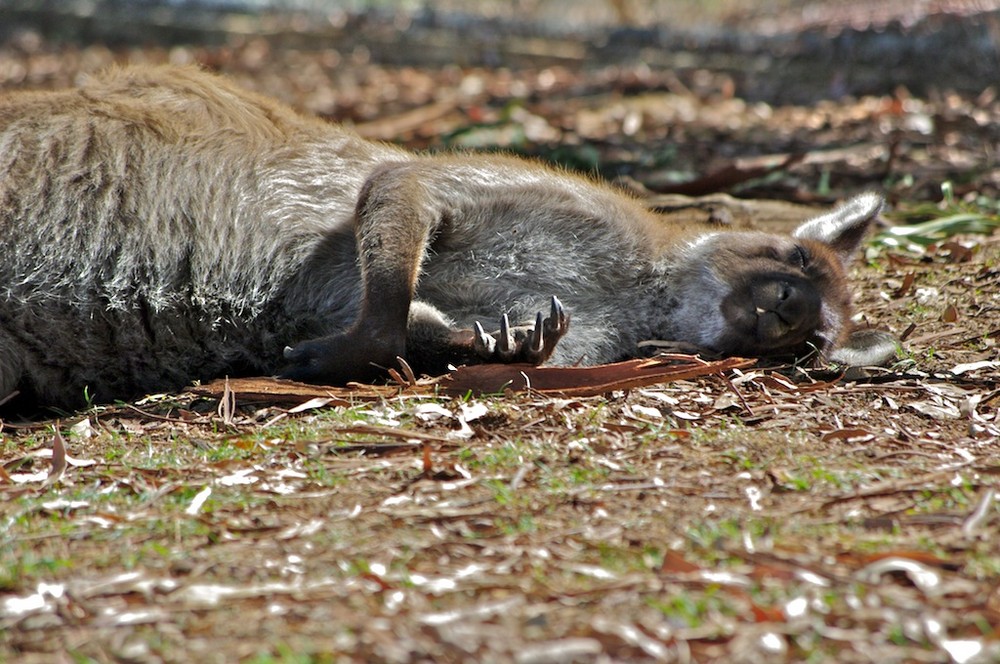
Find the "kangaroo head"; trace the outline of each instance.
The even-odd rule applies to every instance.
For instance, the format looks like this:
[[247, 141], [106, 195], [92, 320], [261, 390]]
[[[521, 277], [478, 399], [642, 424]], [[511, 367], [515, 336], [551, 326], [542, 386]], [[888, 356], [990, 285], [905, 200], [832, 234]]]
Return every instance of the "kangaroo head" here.
[[[698, 239], [689, 246], [685, 268], [687, 285], [679, 319], [689, 340], [722, 354], [760, 356], [793, 354], [800, 357], [815, 348], [828, 355], [849, 343], [851, 306], [846, 271], [869, 227], [882, 208], [883, 200], [878, 194], [862, 194], [829, 213], [803, 223], [790, 236], [752, 232], [715, 233]], [[884, 339], [867, 335], [865, 344], [880, 341], [879, 349], [852, 349], [861, 353], [850, 356], [850, 363], [873, 363], [890, 350]]]

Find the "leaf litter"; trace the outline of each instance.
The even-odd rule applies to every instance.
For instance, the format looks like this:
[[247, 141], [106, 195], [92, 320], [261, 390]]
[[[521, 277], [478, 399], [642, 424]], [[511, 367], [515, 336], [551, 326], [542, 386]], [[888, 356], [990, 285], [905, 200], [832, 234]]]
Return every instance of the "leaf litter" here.
[[[261, 404], [258, 380], [245, 401], [236, 380], [214, 396], [177, 395], [147, 420], [128, 406], [93, 409], [85, 427], [38, 423], [7, 438], [11, 443], [39, 436], [51, 446], [84, 451], [95, 463], [66, 465], [58, 485], [37, 481], [40, 510], [24, 510], [26, 496], [4, 483], [5, 555], [10, 569], [0, 609], [6, 647], [41, 656], [55, 651], [128, 653], [127, 644], [142, 643], [153, 659], [175, 659], [222, 650], [236, 659], [271, 651], [273, 638], [298, 652], [332, 652], [362, 659], [503, 657], [520, 661], [550, 661], [608, 653], [636, 659], [722, 659], [748, 652], [758, 657], [824, 652], [829, 658], [924, 657], [939, 650], [954, 661], [986, 661], [997, 653], [996, 540], [996, 436], [975, 436], [969, 424], [997, 427], [995, 365], [922, 362], [849, 381], [830, 380], [806, 370], [745, 369], [587, 396], [511, 392], [495, 397], [445, 397], [407, 385], [335, 394], [350, 406], [310, 405], [312, 386], [297, 397], [304, 408]], [[50, 477], [59, 454], [20, 456]], [[931, 401], [949, 410], [946, 417], [914, 405]], [[248, 616], [273, 637], [251, 637]], [[366, 424], [374, 415], [395, 425]]]
[[[994, 661], [1000, 657], [1000, 382], [997, 225], [995, 172], [975, 171], [980, 147], [995, 138], [996, 96], [913, 98], [905, 94], [820, 103], [813, 107], [752, 105], [728, 94], [724, 80], [702, 75], [700, 87], [641, 69], [619, 72], [650, 88], [646, 96], [622, 95], [609, 71], [586, 74], [557, 67], [521, 72], [395, 70], [364, 63], [349, 73], [355, 85], [331, 85], [329, 68], [290, 67], [285, 52], [247, 68], [254, 42], [219, 53], [215, 62], [252, 86], [380, 135], [431, 148], [439, 135], [474, 144], [489, 130], [519, 152], [549, 154], [544, 141], [594, 146], [604, 175], [629, 177], [642, 190], [691, 193], [706, 185], [747, 196], [776, 194], [798, 202], [821, 202], [873, 179], [886, 184], [904, 232], [888, 229], [854, 270], [859, 320], [907, 338], [894, 367], [854, 370], [665, 360], [589, 370], [492, 367], [456, 372], [450, 387], [400, 372], [397, 384], [329, 389], [261, 379], [234, 379], [128, 404], [93, 408], [80, 418], [4, 424], [0, 461], [0, 659], [45, 662], [67, 657], [83, 660], [198, 661], [306, 657], [363, 661], [482, 660], [537, 662], [610, 659], [648, 661]], [[32, 54], [35, 84], [110, 62], [114, 53], [96, 49]], [[741, 223], [761, 217], [753, 201], [681, 201], [698, 214]], [[503, 90], [521, 86], [520, 112], [503, 115]], [[143, 53], [147, 59], [209, 56], [181, 50]], [[971, 119], [962, 133], [949, 129], [965, 110]], [[673, 158], [670, 143], [690, 147]], [[805, 184], [827, 181], [826, 193]]]

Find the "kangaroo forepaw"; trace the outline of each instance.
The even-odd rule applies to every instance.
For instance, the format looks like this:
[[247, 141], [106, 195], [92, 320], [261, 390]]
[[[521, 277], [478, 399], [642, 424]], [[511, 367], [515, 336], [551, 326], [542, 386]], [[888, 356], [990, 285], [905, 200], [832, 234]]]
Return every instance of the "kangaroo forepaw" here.
[[537, 312], [535, 324], [512, 327], [506, 314], [501, 317], [499, 332], [488, 334], [477, 320], [474, 324], [473, 347], [477, 355], [487, 361], [505, 363], [525, 362], [538, 365], [550, 357], [560, 339], [565, 335], [569, 325], [569, 317], [558, 298], [552, 296], [549, 317], [544, 317], [542, 312]]

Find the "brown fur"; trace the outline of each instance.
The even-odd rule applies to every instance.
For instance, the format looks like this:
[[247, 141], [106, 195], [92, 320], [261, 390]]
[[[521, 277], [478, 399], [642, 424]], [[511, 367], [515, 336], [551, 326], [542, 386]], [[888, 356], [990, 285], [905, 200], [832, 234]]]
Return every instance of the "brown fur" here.
[[[227, 374], [277, 372], [314, 382], [369, 378], [401, 354], [418, 370], [441, 371], [450, 363], [497, 360], [597, 363], [634, 355], [642, 339], [665, 339], [722, 353], [757, 354], [836, 350], [848, 337], [849, 297], [843, 268], [882, 203], [871, 194], [798, 229], [798, 238], [760, 233], [696, 233], [665, 228], [636, 201], [604, 185], [517, 159], [495, 156], [421, 156], [369, 141], [192, 68], [142, 67], [108, 71], [75, 90], [4, 95], [0, 108], [0, 396], [20, 388], [48, 405], [77, 405], [86, 390], [100, 400], [123, 398]], [[473, 333], [475, 321], [494, 321], [502, 312], [514, 323], [508, 335]], [[572, 323], [548, 304], [552, 294], [561, 298]]]

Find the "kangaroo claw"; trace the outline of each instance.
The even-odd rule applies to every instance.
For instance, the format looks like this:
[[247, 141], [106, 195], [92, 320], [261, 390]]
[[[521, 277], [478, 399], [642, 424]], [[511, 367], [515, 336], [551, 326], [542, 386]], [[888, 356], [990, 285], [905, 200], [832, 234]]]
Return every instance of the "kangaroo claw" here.
[[543, 348], [543, 336], [544, 320], [542, 312], [538, 312], [536, 316], [536, 321], [530, 338], [529, 351], [532, 353], [540, 353]]
[[501, 361], [507, 362], [511, 362], [517, 350], [516, 342], [510, 326], [508, 314], [502, 314], [500, 325], [500, 330], [498, 334], [496, 354]]
[[494, 355], [497, 345], [496, 339], [492, 336], [486, 333], [479, 321], [474, 321], [474, 332], [473, 347], [476, 353], [484, 359], [489, 359]]
[[551, 298], [551, 304], [550, 315], [545, 321], [546, 332], [550, 335], [556, 335], [560, 338], [568, 329], [569, 318], [565, 311], [563, 306], [559, 299], [553, 295]]
[[568, 330], [569, 317], [560, 301], [553, 295], [548, 318], [541, 312], [537, 313], [534, 323], [512, 327], [506, 313], [501, 317], [500, 330], [492, 335], [487, 333], [478, 321], [473, 324], [473, 349], [477, 356], [488, 362], [514, 363], [519, 362], [538, 364], [542, 363], [550, 357], [556, 345]]

